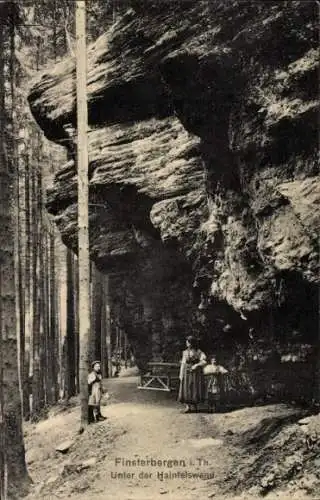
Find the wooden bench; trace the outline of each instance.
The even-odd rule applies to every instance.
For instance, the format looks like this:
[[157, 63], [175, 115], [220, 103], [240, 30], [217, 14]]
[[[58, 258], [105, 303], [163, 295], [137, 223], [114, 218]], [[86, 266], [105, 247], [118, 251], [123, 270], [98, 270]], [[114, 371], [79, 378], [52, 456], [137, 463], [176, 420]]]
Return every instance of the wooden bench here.
[[141, 375], [140, 386], [139, 384], [138, 389], [152, 390], [156, 390], [161, 391], [170, 392], [176, 389], [176, 384], [179, 378], [180, 363], [155, 362], [151, 362], [147, 364], [150, 369], [148, 373]]

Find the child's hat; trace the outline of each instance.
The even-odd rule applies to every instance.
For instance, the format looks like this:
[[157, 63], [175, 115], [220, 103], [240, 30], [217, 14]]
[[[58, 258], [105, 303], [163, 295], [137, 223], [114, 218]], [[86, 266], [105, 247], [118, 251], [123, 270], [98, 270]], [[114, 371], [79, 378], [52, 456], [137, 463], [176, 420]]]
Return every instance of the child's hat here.
[[100, 360], [96, 360], [92, 362], [91, 365], [91, 366], [93, 369], [94, 365], [98, 363], [99, 364], [101, 364]]

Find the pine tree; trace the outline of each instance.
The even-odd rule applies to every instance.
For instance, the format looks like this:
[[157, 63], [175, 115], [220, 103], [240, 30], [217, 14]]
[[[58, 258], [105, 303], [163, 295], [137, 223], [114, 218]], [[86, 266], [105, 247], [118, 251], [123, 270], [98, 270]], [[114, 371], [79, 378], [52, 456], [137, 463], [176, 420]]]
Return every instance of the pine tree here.
[[77, 80], [77, 130], [78, 134], [77, 151], [78, 173], [78, 254], [79, 276], [79, 314], [79, 372], [81, 411], [80, 432], [82, 432], [88, 422], [88, 391], [87, 378], [89, 369], [88, 360], [88, 351], [90, 335], [90, 277], [89, 254], [89, 242], [88, 193], [88, 154], [87, 135], [88, 117], [86, 83], [86, 5], [85, 1], [76, 1], [76, 8], [77, 57], [76, 58]]
[[0, 460], [0, 492], [3, 499], [16, 498], [26, 490], [29, 481], [26, 467], [22, 428], [22, 408], [21, 393], [19, 383], [19, 363], [17, 349], [17, 327], [14, 254], [15, 232], [14, 190], [15, 182], [13, 165], [7, 149], [5, 116], [7, 116], [6, 101], [6, 88], [5, 83], [8, 63], [5, 59], [8, 52], [4, 49], [8, 38], [8, 26], [15, 25], [17, 16], [16, 7], [13, 3], [5, 2], [0, 5], [0, 14], [2, 22], [0, 24], [0, 165], [0, 304], [0, 428], [1, 439]]
[[76, 354], [75, 331], [75, 321], [74, 298], [74, 256], [71, 250], [67, 249], [67, 325], [66, 348], [66, 360], [65, 373], [66, 381], [65, 383], [67, 398], [73, 397], [76, 393]]

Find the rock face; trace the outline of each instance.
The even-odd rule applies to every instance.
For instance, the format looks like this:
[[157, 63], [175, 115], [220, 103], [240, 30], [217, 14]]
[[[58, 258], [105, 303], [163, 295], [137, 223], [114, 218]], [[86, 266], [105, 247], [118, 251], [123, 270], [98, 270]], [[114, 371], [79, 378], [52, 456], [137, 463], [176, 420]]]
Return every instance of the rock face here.
[[[132, 0], [130, 10], [88, 49], [88, 71], [91, 257], [104, 272], [125, 271], [122, 281], [138, 303], [144, 303], [143, 325], [146, 321], [145, 311], [149, 310], [149, 330], [155, 313], [166, 336], [170, 328], [177, 329], [177, 340], [192, 325], [213, 341], [212, 347], [226, 343], [234, 345], [234, 339], [252, 339], [284, 343], [285, 350], [291, 342], [315, 343], [317, 327], [316, 313], [317, 303], [319, 206], [320, 190], [317, 174], [317, 92], [318, 51], [316, 3], [311, 1], [277, 2], [218, 0], [212, 2], [197, 0], [180, 1]], [[75, 60], [67, 59], [39, 78], [30, 91], [29, 100], [32, 113], [48, 138], [67, 147], [70, 159], [67, 165], [58, 166], [54, 186], [48, 193], [48, 209], [55, 217], [65, 243], [76, 251], [76, 216], [75, 121]], [[201, 312], [196, 308], [201, 299]]]

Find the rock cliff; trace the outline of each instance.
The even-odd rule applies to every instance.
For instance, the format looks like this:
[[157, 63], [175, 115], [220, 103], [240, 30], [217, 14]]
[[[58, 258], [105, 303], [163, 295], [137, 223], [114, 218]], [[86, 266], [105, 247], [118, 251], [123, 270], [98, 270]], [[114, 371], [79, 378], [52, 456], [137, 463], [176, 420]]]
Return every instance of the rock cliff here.
[[[318, 245], [320, 188], [317, 176], [318, 48], [316, 3], [305, 1], [275, 2], [222, 0], [209, 1], [199, 0], [131, 0], [131, 8], [88, 49], [89, 160], [90, 164], [90, 255], [102, 271], [115, 272], [136, 305], [143, 304], [142, 325], [129, 314], [127, 324], [133, 338], [147, 338], [151, 329], [159, 331], [161, 347], [174, 336], [178, 342], [187, 329], [197, 329], [213, 347], [235, 346], [237, 342], [274, 345], [278, 343], [291, 352], [295, 343], [316, 345], [317, 315]], [[65, 243], [76, 251], [76, 142], [75, 61], [70, 57], [39, 77], [30, 90], [29, 100], [32, 113], [48, 138], [67, 147], [70, 161], [65, 165], [57, 165], [54, 187], [48, 192], [48, 209], [55, 217]]]

